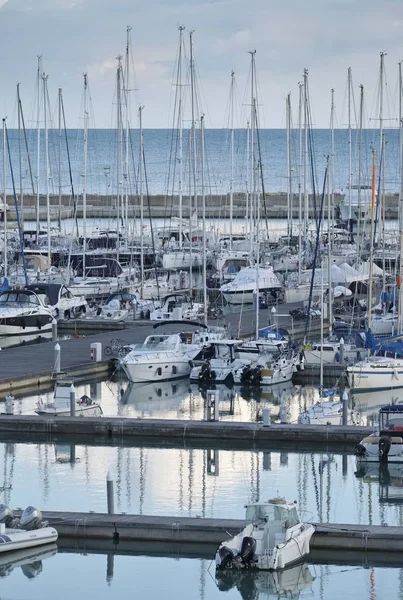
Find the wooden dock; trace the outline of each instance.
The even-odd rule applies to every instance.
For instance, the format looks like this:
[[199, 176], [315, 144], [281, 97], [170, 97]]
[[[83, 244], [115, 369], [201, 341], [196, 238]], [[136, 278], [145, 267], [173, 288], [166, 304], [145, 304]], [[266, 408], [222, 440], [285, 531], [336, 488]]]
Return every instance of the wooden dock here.
[[[46, 511], [43, 515], [58, 531], [61, 538], [72, 538], [90, 540], [108, 540], [114, 543], [147, 541], [148, 542], [182, 542], [186, 544], [218, 544], [239, 532], [244, 526], [243, 520], [160, 516], [151, 516], [118, 514], [51, 512]], [[340, 550], [345, 551], [401, 553], [403, 549], [403, 527], [344, 524], [320, 524], [314, 523], [315, 533], [312, 539], [311, 546], [313, 551], [321, 551]]]

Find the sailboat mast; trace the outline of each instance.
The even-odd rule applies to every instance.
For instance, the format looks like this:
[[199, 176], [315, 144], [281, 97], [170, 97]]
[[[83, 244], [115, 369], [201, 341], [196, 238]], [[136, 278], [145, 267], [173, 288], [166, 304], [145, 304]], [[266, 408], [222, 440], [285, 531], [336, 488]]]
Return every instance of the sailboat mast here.
[[[192, 143], [192, 166], [193, 184], [194, 202], [195, 220], [197, 224], [197, 195], [196, 172], [196, 128], [195, 111], [196, 107], [195, 86], [195, 75], [193, 51], [193, 30], [190, 33], [190, 65], [191, 87], [191, 121]], [[192, 215], [190, 213], [190, 220], [192, 219]], [[190, 265], [190, 269], [192, 269], [192, 265]]]
[[352, 210], [351, 205], [352, 173], [352, 126], [351, 117], [352, 83], [352, 75], [351, 66], [348, 69], [348, 134], [349, 156], [349, 172], [348, 183], [349, 215], [349, 224], [351, 221], [352, 216], [351, 211]]
[[399, 163], [400, 175], [399, 198], [399, 225], [400, 243], [399, 266], [399, 271], [398, 286], [399, 290], [398, 313], [398, 333], [402, 333], [403, 321], [403, 299], [402, 295], [403, 289], [402, 283], [403, 271], [403, 125], [402, 102], [403, 87], [402, 72], [402, 60], [399, 63]]
[[143, 106], [139, 106], [139, 121], [140, 143], [139, 179], [140, 208], [140, 253], [141, 251], [140, 260], [140, 276], [141, 280], [140, 287], [141, 285], [140, 292], [141, 298], [143, 298], [144, 267], [144, 234], [143, 230], [144, 210], [143, 182], [143, 159], [144, 155], [143, 140], [143, 135], [142, 116]]
[[4, 238], [4, 256], [3, 260], [4, 266], [4, 277], [7, 277], [8, 271], [7, 248], [8, 244], [7, 239], [7, 193], [6, 185], [7, 167], [7, 156], [6, 152], [7, 148], [6, 139], [6, 120], [7, 119], [3, 118], [3, 187], [3, 206], [4, 214], [3, 226]]
[[298, 263], [298, 282], [301, 282], [302, 251], [302, 173], [303, 165], [302, 124], [302, 115], [303, 93], [303, 84], [299, 82], [299, 107], [298, 116], [299, 138], [299, 163], [298, 186], [298, 190], [299, 210], [298, 214], [299, 224], [298, 247], [299, 260]]
[[333, 228], [331, 227], [332, 221], [334, 202], [334, 174], [335, 152], [335, 135], [334, 131], [335, 109], [334, 94], [334, 90], [332, 87], [331, 92], [331, 120], [330, 124], [331, 128], [331, 162], [329, 172], [329, 176], [331, 184], [330, 186], [331, 198], [331, 204], [328, 224], [329, 232], [329, 247], [331, 248], [333, 244]]
[[178, 160], [178, 186], [179, 208], [179, 248], [182, 248], [183, 239], [182, 241], [183, 234], [182, 230], [183, 208], [183, 109], [182, 84], [183, 36], [183, 32], [185, 28], [182, 24], [179, 28], [179, 41], [178, 64], [178, 73], [177, 77], [178, 85], [178, 92], [179, 96], [178, 101], [178, 121], [179, 137]]
[[125, 69], [125, 108], [126, 112], [125, 141], [125, 162], [124, 171], [125, 193], [125, 200], [124, 205], [125, 209], [124, 218], [126, 237], [127, 238], [129, 232], [128, 225], [128, 204], [129, 182], [129, 145], [130, 123], [130, 100], [129, 102], [130, 94], [130, 77], [131, 33], [132, 28], [127, 25], [127, 33]]
[[308, 70], [304, 69], [303, 81], [304, 97], [304, 159], [303, 163], [304, 173], [304, 233], [306, 237], [308, 233], [309, 211], [308, 181], [307, 168], [308, 170]]
[[251, 56], [251, 117], [250, 140], [250, 162], [251, 176], [252, 192], [250, 200], [250, 257], [253, 257], [254, 253], [253, 247], [254, 235], [254, 211], [256, 199], [255, 196], [255, 167], [254, 160], [255, 162], [254, 143], [255, 143], [254, 136], [256, 121], [254, 111], [254, 83], [255, 61], [256, 49], [249, 52]]
[[62, 90], [63, 89], [59, 88], [58, 93], [58, 141], [59, 145], [58, 146], [58, 178], [59, 200], [59, 210], [58, 219], [59, 229], [61, 229], [61, 214], [62, 196], [61, 173], [61, 159], [62, 137], [62, 129], [61, 125], [62, 121], [62, 112], [61, 108], [62, 100]]
[[121, 192], [121, 188], [122, 182], [121, 178], [122, 148], [122, 113], [121, 106], [122, 70], [122, 57], [120, 54], [117, 58], [118, 62], [117, 75], [117, 201], [116, 205], [117, 211], [117, 239], [116, 243], [117, 259], [119, 262], [120, 236], [120, 214]]
[[361, 83], [360, 88], [360, 98], [359, 121], [359, 148], [358, 171], [358, 204], [357, 233], [357, 252], [358, 260], [360, 260], [360, 252], [361, 242], [360, 237], [361, 215], [361, 196], [362, 174], [362, 148], [363, 126], [364, 93], [364, 87]]
[[50, 196], [49, 181], [50, 177], [49, 164], [49, 151], [48, 128], [47, 103], [47, 84], [48, 76], [44, 74], [42, 75], [43, 84], [44, 115], [45, 139], [45, 150], [46, 158], [45, 156], [46, 168], [46, 198], [47, 220], [47, 239], [48, 251], [47, 253], [48, 257], [49, 265], [51, 265], [51, 243], [50, 220]]
[[42, 60], [42, 56], [38, 54], [37, 61], [38, 59], [37, 76], [37, 178], [36, 211], [36, 243], [38, 244], [39, 240], [40, 222], [40, 126], [41, 92], [41, 80]]
[[376, 151], [374, 148], [372, 151], [373, 158], [372, 169], [372, 185], [371, 208], [371, 229], [370, 252], [369, 279], [369, 288], [368, 311], [368, 328], [371, 329], [372, 325], [372, 301], [373, 279], [372, 269], [373, 261], [374, 230], [375, 206], [376, 175]]
[[[256, 219], [255, 224], [256, 246], [256, 304], [255, 308], [256, 312], [255, 319], [255, 336], [258, 340], [259, 332], [259, 262], [260, 258], [259, 237], [259, 226], [258, 209], [260, 200], [257, 189], [257, 167], [254, 147], [252, 147], [252, 165], [253, 187], [253, 200], [256, 204]], [[253, 122], [255, 126], [257, 121], [256, 108], [256, 99], [254, 96], [252, 105], [253, 115]]]
[[202, 198], [202, 227], [203, 249], [203, 302], [204, 324], [207, 325], [207, 272], [206, 265], [207, 261], [206, 250], [206, 229], [205, 222], [206, 218], [205, 201], [205, 157], [204, 114], [201, 117], [201, 176]]
[[231, 160], [230, 183], [230, 244], [230, 249], [232, 249], [233, 225], [233, 198], [234, 176], [234, 107], [235, 85], [235, 73], [233, 70], [231, 73], [231, 89], [230, 93], [231, 115]]
[[86, 225], [87, 209], [86, 194], [87, 196], [87, 167], [88, 145], [88, 109], [87, 105], [88, 85], [88, 76], [85, 72], [84, 77], [84, 96], [83, 100], [84, 108], [84, 168], [83, 195], [83, 274], [84, 280], [86, 277], [86, 257], [87, 235]]
[[21, 135], [21, 108], [20, 89], [20, 85], [18, 82], [17, 87], [17, 102], [18, 108], [17, 106], [18, 122], [18, 140], [19, 162], [19, 173], [20, 195], [20, 224], [23, 229], [23, 220], [24, 222], [23, 209], [24, 201], [23, 186], [22, 179], [23, 181], [22, 168], [22, 158]]
[[292, 179], [291, 156], [291, 94], [289, 93], [286, 99], [286, 109], [287, 153], [287, 178], [288, 182], [287, 193], [287, 213], [288, 217], [287, 230], [287, 235], [290, 241], [292, 234], [293, 211], [292, 208]]
[[[331, 330], [332, 324], [332, 282], [331, 277], [332, 255], [332, 238], [331, 234], [332, 228], [332, 188], [331, 165], [333, 165], [333, 156], [329, 156], [327, 160], [327, 181], [328, 199], [327, 206], [328, 210], [327, 212], [328, 234], [328, 279], [328, 314], [329, 330]], [[331, 115], [330, 120], [332, 143], [331, 145], [333, 154], [333, 132], [334, 134], [333, 123], [334, 97], [334, 91], [332, 88], [331, 93]], [[323, 316], [322, 316], [321, 324], [322, 328], [321, 342], [323, 346]], [[322, 263], [322, 288], [323, 286], [323, 261]], [[323, 288], [322, 290], [322, 303], [323, 301]], [[322, 374], [322, 387], [323, 385], [323, 372]], [[321, 359], [321, 368], [323, 369], [322, 361]], [[323, 313], [323, 305], [322, 309], [321, 313]]]

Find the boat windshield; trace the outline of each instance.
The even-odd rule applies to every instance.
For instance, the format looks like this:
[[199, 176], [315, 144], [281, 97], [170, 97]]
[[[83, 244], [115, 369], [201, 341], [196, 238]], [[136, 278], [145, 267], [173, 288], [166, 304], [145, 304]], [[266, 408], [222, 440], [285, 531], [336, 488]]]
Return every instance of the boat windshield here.
[[299, 523], [299, 519], [297, 511], [295, 507], [288, 508], [287, 505], [275, 504], [261, 504], [257, 505], [248, 505], [246, 511], [246, 516], [245, 520], [247, 525], [249, 523], [256, 524], [263, 521], [268, 522], [275, 522], [280, 523], [282, 527], [287, 528], [291, 527]]
[[13, 304], [15, 303], [24, 304], [39, 305], [39, 300], [34, 294], [30, 294], [26, 292], [5, 292], [0, 295], [0, 304], [4, 305], [7, 304]]

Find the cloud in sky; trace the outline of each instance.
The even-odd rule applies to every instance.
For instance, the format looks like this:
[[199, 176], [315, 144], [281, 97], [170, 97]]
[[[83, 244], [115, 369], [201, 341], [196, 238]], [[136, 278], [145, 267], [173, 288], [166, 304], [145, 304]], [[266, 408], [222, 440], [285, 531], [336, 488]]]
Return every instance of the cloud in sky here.
[[[132, 26], [133, 53], [137, 76], [133, 102], [145, 104], [144, 121], [146, 127], [169, 127], [169, 100], [173, 92], [172, 79], [178, 42], [178, 25], [182, 23], [194, 30], [194, 52], [208, 126], [221, 127], [225, 125], [231, 70], [236, 71], [239, 105], [247, 96], [246, 88], [249, 69], [249, 50], [257, 48], [256, 60], [259, 83], [262, 127], [284, 127], [285, 96], [291, 90], [295, 112], [299, 85], [304, 67], [309, 69], [313, 118], [316, 125], [325, 127], [329, 124], [330, 89], [335, 88], [339, 124], [346, 123], [345, 96], [347, 69], [351, 65], [357, 95], [359, 82], [365, 85], [367, 107], [373, 107], [379, 69], [379, 51], [387, 51], [387, 69], [391, 97], [395, 94], [398, 60], [402, 58], [403, 4], [400, 0], [289, 0], [283, 3], [272, 0], [170, 0], [51, 0], [0, 0], [0, 81], [1, 87], [0, 114], [13, 115], [15, 103], [15, 83], [19, 81], [24, 102], [28, 111], [33, 102], [37, 55], [42, 53], [51, 93], [56, 97], [57, 87], [63, 87], [70, 127], [80, 124], [80, 108], [83, 71], [88, 71], [97, 126], [113, 126], [113, 104], [116, 55], [124, 53], [127, 24]], [[245, 124], [247, 106], [239, 106], [239, 127]], [[393, 96], [390, 105], [397, 103]]]

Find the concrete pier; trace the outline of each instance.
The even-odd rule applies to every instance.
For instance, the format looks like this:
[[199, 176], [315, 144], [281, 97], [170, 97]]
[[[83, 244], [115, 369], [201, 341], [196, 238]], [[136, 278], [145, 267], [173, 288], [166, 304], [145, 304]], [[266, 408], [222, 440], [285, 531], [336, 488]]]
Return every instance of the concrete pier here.
[[[130, 515], [109, 515], [101, 513], [83, 513], [47, 512], [42, 515], [58, 530], [60, 538], [72, 538], [90, 540], [109, 540], [117, 544], [130, 541], [134, 542], [143, 540], [149, 542], [178, 542], [198, 544], [218, 544], [239, 532], [244, 526], [243, 520], [183, 517]], [[403, 527], [398, 527], [346, 524], [314, 524], [316, 530], [311, 542], [312, 552], [336, 550], [368, 552], [403, 552]]]
[[153, 438], [164, 442], [168, 440], [180, 440], [184, 443], [188, 440], [241, 442], [249, 445], [254, 444], [262, 446], [274, 441], [287, 443], [291, 442], [317, 444], [355, 444], [373, 431], [371, 427], [299, 425], [281, 424], [266, 426], [260, 423], [220, 422], [193, 421], [183, 420], [136, 419], [113, 417], [46, 417], [35, 415], [0, 415], [0, 434], [16, 435], [21, 443], [26, 435], [29, 439], [35, 434], [56, 435], [60, 440], [77, 442], [80, 437], [87, 437], [114, 440], [124, 440], [135, 442], [143, 438]]

